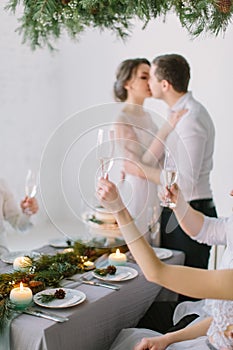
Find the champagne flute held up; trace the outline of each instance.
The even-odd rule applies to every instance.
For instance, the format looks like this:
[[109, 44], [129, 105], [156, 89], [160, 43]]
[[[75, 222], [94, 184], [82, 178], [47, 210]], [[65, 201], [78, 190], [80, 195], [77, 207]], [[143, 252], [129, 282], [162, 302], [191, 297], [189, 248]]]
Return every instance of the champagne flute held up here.
[[[168, 189], [176, 182], [178, 176], [178, 172], [175, 161], [173, 157], [168, 150], [165, 154], [164, 164], [164, 168], [165, 184], [166, 185]], [[161, 206], [165, 207], [174, 208], [176, 207], [176, 204], [171, 201], [171, 199], [166, 197], [166, 199], [165, 200], [161, 202]]]
[[101, 168], [101, 176], [105, 178], [106, 178], [113, 165], [113, 160], [115, 149], [115, 135], [114, 130], [108, 130], [100, 129], [98, 130], [97, 143], [97, 159], [99, 160]]
[[[26, 176], [25, 185], [25, 189], [26, 199], [23, 201], [25, 202], [35, 197], [37, 192], [37, 173], [31, 169], [29, 169]], [[28, 207], [24, 209], [24, 213], [31, 216], [32, 212], [29, 207]]]

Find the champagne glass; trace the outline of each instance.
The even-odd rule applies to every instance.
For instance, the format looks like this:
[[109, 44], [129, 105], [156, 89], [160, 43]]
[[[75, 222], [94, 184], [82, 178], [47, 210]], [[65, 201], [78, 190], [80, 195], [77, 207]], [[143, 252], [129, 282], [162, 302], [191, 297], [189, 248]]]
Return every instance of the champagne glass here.
[[[175, 161], [173, 157], [168, 150], [165, 154], [164, 165], [165, 185], [166, 186], [170, 189], [172, 185], [176, 182], [178, 174], [178, 173]], [[167, 198], [160, 204], [164, 207], [174, 208], [176, 207], [176, 203], [173, 203], [170, 198]]]
[[30, 169], [29, 169], [26, 176], [25, 187], [25, 193], [28, 198], [32, 198], [35, 197], [37, 190], [37, 173], [34, 171]]
[[[34, 198], [37, 192], [37, 172], [33, 171], [32, 169], [28, 169], [27, 176], [26, 174], [25, 187], [25, 193], [27, 198]], [[31, 212], [29, 208], [26, 208], [24, 211], [25, 214], [31, 215]]]
[[97, 159], [99, 160], [101, 169], [101, 176], [105, 178], [106, 178], [113, 165], [113, 158], [115, 150], [115, 134], [114, 130], [108, 130], [100, 129], [98, 130], [97, 143]]
[[155, 205], [154, 207], [150, 207], [147, 209], [147, 213], [148, 231], [150, 235], [150, 237], [149, 238], [151, 242], [150, 242], [152, 246], [159, 246], [159, 241], [160, 237], [159, 236], [160, 228], [160, 224], [158, 220], [158, 215], [157, 210]]

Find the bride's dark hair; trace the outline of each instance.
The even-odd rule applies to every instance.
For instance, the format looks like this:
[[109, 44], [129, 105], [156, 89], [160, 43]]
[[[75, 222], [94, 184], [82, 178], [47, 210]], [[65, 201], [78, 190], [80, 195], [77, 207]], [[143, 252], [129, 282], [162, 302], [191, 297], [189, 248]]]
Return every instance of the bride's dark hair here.
[[150, 66], [150, 62], [145, 58], [136, 58], [134, 59], [129, 59], [125, 60], [118, 66], [116, 74], [116, 80], [114, 84], [114, 96], [116, 101], [120, 102], [124, 102], [127, 98], [127, 91], [124, 86], [128, 80], [132, 78], [133, 74], [135, 74], [139, 65], [144, 64], [148, 64], [146, 65]]

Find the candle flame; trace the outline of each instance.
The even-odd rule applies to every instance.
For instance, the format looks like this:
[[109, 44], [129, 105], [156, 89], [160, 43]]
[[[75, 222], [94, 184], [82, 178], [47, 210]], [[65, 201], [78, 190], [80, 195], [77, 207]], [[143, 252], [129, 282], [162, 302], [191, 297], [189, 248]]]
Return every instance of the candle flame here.
[[23, 284], [24, 283], [20, 282], [20, 291], [22, 292], [24, 289]]
[[120, 255], [121, 254], [119, 249], [116, 250], [116, 255]]

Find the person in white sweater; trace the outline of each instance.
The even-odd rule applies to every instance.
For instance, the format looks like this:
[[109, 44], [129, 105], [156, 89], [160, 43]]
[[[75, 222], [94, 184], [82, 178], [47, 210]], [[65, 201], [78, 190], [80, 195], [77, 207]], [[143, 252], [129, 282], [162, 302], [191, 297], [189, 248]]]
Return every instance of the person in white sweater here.
[[5, 180], [0, 179], [0, 246], [6, 247], [6, 240], [4, 232], [5, 231], [5, 227], [4, 223], [5, 221], [9, 222], [11, 226], [22, 231], [27, 229], [31, 225], [30, 219], [31, 215], [37, 213], [38, 209], [38, 205], [37, 201], [35, 197], [32, 198], [26, 197], [21, 201], [20, 206], [17, 203], [12, 192], [8, 186]]

